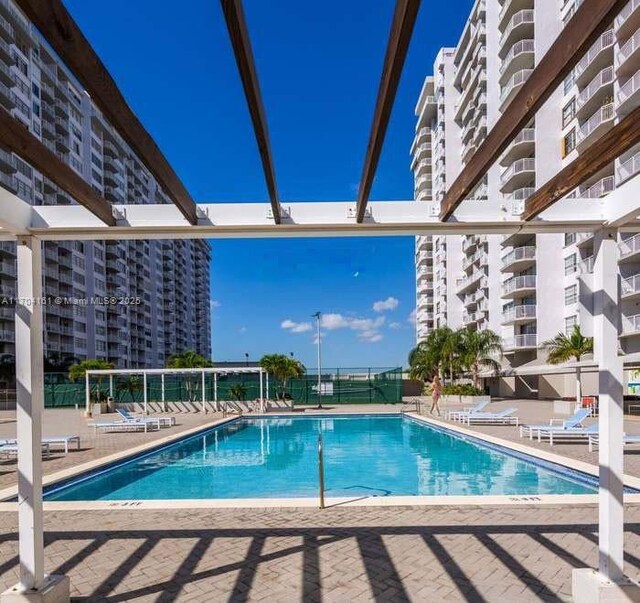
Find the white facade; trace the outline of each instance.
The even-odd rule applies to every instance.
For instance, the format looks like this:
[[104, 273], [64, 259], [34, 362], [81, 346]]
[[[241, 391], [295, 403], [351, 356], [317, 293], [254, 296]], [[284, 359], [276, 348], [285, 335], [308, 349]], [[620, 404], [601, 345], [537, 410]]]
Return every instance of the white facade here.
[[[53, 300], [57, 297], [84, 300], [98, 297], [133, 298], [134, 304], [118, 303], [105, 305], [52, 303], [45, 306], [45, 356], [55, 362], [65, 358], [103, 358], [114, 362], [117, 367], [162, 367], [169, 354], [193, 348], [205, 356], [210, 356], [210, 302], [209, 281], [210, 247], [205, 241], [170, 241], [46, 242], [43, 254], [44, 294]], [[37, 31], [9, 0], [0, 0], [0, 107], [9, 112], [110, 202], [137, 204], [171, 202], [136, 156], [93, 104], [89, 97]], [[69, 204], [73, 201], [49, 180], [15, 155], [0, 149], [0, 184], [34, 206]], [[0, 244], [0, 295], [15, 298], [16, 244], [4, 242]], [[0, 305], [0, 354], [15, 354], [14, 316], [12, 307]]]
[[[539, 344], [578, 323], [587, 335], [593, 334], [592, 283], [594, 239], [592, 235], [518, 234], [416, 237], [417, 300], [417, 341], [423, 340], [433, 328], [444, 325], [494, 330], [503, 337], [505, 355], [502, 366], [513, 376], [499, 380], [500, 394], [568, 396], [559, 380], [543, 378], [546, 355]], [[417, 199], [442, 200], [444, 192], [473, 153], [575, 11], [580, 1], [560, 3], [555, 0], [476, 0], [456, 48], [441, 50], [436, 59], [432, 76], [427, 77], [416, 108], [418, 124], [412, 152]], [[574, 69], [492, 168], [471, 197], [487, 200], [492, 209], [519, 215], [528, 196], [640, 103], [640, 4], [632, 0]], [[640, 235], [625, 233], [619, 239], [622, 318], [619, 347], [626, 353], [640, 352]], [[601, 198], [640, 171], [640, 148], [636, 147], [571, 194], [583, 198]], [[427, 172], [435, 186], [425, 190], [419, 175]], [[432, 154], [423, 156], [419, 140], [431, 141]], [[437, 162], [436, 151], [439, 144], [445, 149], [446, 164]], [[440, 115], [453, 116], [444, 129]], [[442, 95], [438, 95], [438, 82], [443, 82]], [[541, 366], [536, 376], [532, 367]]]

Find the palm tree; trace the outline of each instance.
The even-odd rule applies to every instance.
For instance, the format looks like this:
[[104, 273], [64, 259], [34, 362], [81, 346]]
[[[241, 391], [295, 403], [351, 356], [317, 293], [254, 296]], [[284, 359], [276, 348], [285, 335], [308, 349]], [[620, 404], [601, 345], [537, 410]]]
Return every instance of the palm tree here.
[[246, 387], [242, 383], [237, 383], [232, 386], [229, 391], [231, 396], [238, 401], [244, 401], [246, 397], [247, 391]]
[[[284, 354], [267, 354], [262, 357], [260, 361], [260, 365], [267, 373], [272, 375], [282, 383], [281, 396], [284, 401], [287, 395], [287, 383], [289, 379], [296, 378], [301, 378], [307, 370], [301, 362]], [[293, 398], [291, 398], [291, 408], [293, 411], [294, 405]]]
[[[80, 362], [73, 364], [69, 367], [69, 379], [72, 383], [80, 379], [84, 379], [87, 371], [94, 370], [108, 370], [114, 368], [114, 364], [102, 359], [87, 359]], [[103, 376], [98, 374], [97, 380], [96, 397], [96, 401], [100, 402], [102, 380]]]
[[411, 378], [423, 381], [431, 380], [438, 371], [437, 365], [425, 341], [423, 341], [410, 351], [408, 358], [409, 367], [410, 369], [409, 373]]
[[446, 326], [437, 328], [430, 332], [426, 340], [422, 342], [410, 352], [409, 357], [410, 372], [413, 378], [430, 379], [436, 374], [443, 376], [447, 369], [452, 382], [459, 367], [460, 353], [460, 337], [459, 333]]
[[8, 390], [10, 385], [15, 387], [16, 371], [15, 356], [8, 354], [0, 354], [0, 381]]
[[500, 336], [490, 329], [476, 331], [469, 329], [460, 329], [460, 343], [462, 363], [471, 371], [474, 386], [479, 389], [480, 383], [479, 375], [481, 367], [487, 367], [493, 369], [496, 373], [500, 370], [500, 365], [499, 361], [502, 357], [502, 341]]
[[[584, 355], [593, 353], [593, 338], [584, 336], [581, 332], [579, 325], [574, 325], [573, 329], [570, 335], [560, 332], [553, 338], [544, 342], [541, 347], [548, 349], [548, 362], [551, 364], [560, 364], [568, 361], [574, 358], [578, 363]], [[576, 366], [576, 410], [580, 408], [581, 404], [581, 371], [580, 366]]]
[[[188, 350], [181, 353], [171, 355], [166, 363], [167, 368], [180, 369], [205, 368], [209, 368], [213, 366], [213, 362], [209, 359], [192, 350]], [[194, 373], [184, 373], [185, 387], [189, 401], [194, 402], [198, 393], [198, 380]]]
[[128, 392], [131, 398], [132, 402], [136, 401], [135, 393], [144, 390], [144, 381], [139, 377], [135, 375], [130, 375], [120, 384], [121, 388]]

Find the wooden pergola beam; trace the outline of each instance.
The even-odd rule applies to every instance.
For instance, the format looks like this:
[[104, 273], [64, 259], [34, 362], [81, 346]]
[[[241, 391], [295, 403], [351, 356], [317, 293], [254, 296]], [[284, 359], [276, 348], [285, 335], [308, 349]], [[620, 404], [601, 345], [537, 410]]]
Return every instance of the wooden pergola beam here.
[[0, 143], [9, 150], [14, 152], [36, 169], [53, 181], [81, 205], [85, 207], [109, 226], [115, 226], [116, 222], [111, 204], [102, 197], [79, 175], [26, 129], [21, 123], [4, 110], [0, 110]]
[[[17, 5], [36, 26], [52, 47], [89, 93], [93, 101], [111, 124], [137, 155], [185, 217], [193, 225], [197, 224], [196, 204], [154, 140], [131, 109], [107, 69], [60, 0], [16, 0]], [[49, 177], [59, 185], [55, 173]]]
[[526, 200], [523, 220], [527, 221], [534, 218], [557, 201], [565, 196], [586, 180], [597, 173], [635, 145], [640, 142], [640, 107], [637, 107], [610, 130], [598, 139], [574, 160], [543, 185], [531, 196]]
[[282, 218], [276, 182], [274, 164], [271, 151], [266, 116], [262, 100], [257, 72], [241, 0], [221, 0], [221, 4], [233, 50], [250, 114], [262, 164], [274, 219], [276, 224], [280, 224]]
[[628, 0], [585, 0], [539, 62], [521, 89], [492, 128], [482, 144], [445, 194], [440, 216], [443, 221], [449, 219], [457, 207], [473, 190], [510, 143], [535, 115], [537, 111], [560, 84], [596, 40], [609, 26]]
[[363, 222], [369, 197], [379, 160], [396, 94], [420, 5], [420, 0], [397, 0], [386, 52], [371, 130], [358, 192], [356, 215], [358, 224]]

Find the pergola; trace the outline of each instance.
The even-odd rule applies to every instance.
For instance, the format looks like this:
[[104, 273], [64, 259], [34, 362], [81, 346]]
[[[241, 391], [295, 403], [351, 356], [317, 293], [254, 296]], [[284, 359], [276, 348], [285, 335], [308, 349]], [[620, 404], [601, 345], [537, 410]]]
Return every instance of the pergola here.
[[20, 583], [14, 592], [34, 597], [65, 582], [59, 578], [44, 576], [42, 470], [40, 445], [43, 404], [43, 331], [42, 304], [34, 302], [42, 297], [41, 242], [49, 240], [107, 240], [184, 238], [345, 236], [589, 231], [596, 233], [593, 303], [595, 354], [599, 372], [600, 416], [599, 573], [578, 569], [574, 583], [575, 600], [596, 600], [601, 586], [618, 589], [623, 582], [623, 361], [617, 352], [620, 315], [617, 269], [617, 232], [640, 230], [640, 181], [636, 176], [604, 199], [567, 199], [565, 195], [640, 141], [640, 108], [635, 109], [575, 160], [521, 204], [495, 199], [484, 201], [466, 200], [483, 176], [619, 12], [628, 0], [584, 0], [449, 190], [441, 202], [388, 201], [369, 203], [369, 195], [401, 73], [421, 0], [397, 0], [357, 200], [332, 203], [284, 203], [279, 200], [266, 120], [241, 0], [220, 0], [254, 127], [269, 193], [269, 203], [231, 204], [199, 204], [193, 200], [152, 139], [127, 104], [110, 75], [59, 0], [15, 0], [90, 94], [91, 98], [151, 172], [174, 205], [112, 205], [8, 114], [0, 111], [0, 143], [23, 158], [77, 201], [75, 206], [32, 207], [9, 192], [0, 190], [0, 239], [17, 241], [16, 349], [19, 495], [19, 531]]

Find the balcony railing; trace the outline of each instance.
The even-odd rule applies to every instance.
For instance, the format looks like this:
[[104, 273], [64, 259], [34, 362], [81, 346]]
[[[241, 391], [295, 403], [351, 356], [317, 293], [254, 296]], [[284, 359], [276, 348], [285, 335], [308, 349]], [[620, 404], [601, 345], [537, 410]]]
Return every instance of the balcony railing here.
[[504, 185], [514, 176], [524, 172], [535, 172], [535, 158], [525, 158], [517, 160], [508, 167], [501, 175], [501, 184]]
[[604, 32], [577, 64], [575, 68], [575, 76], [578, 77], [591, 65], [597, 56], [605, 49], [611, 47], [614, 43], [614, 30], [611, 29]]
[[603, 178], [587, 189], [581, 196], [585, 198], [598, 198], [602, 197], [611, 192], [615, 189], [615, 176], [608, 176]]
[[503, 285], [503, 295], [507, 295], [518, 290], [535, 289], [536, 285], [536, 275], [526, 275], [524, 276], [519, 276], [513, 277], [505, 282]]
[[640, 332], [640, 314], [636, 315], [630, 316], [622, 316], [622, 323], [621, 325], [623, 334], [628, 334]]
[[629, 277], [622, 280], [622, 295], [623, 297], [635, 294], [640, 292], [640, 273]]
[[624, 257], [640, 252], [640, 233], [621, 241], [619, 244], [620, 253], [621, 257]]
[[616, 27], [618, 28], [630, 17], [632, 13], [640, 7], [640, 0], [631, 0], [620, 12], [616, 18], [615, 23]]
[[535, 44], [533, 39], [525, 39], [517, 42], [512, 46], [502, 61], [499, 70], [501, 76], [504, 73], [513, 59], [522, 54], [535, 52]]
[[603, 106], [594, 113], [580, 128], [578, 132], [578, 140], [581, 141], [585, 139], [589, 136], [602, 124], [613, 119], [614, 115], [614, 106], [612, 102]]
[[597, 92], [601, 88], [606, 85], [613, 83], [614, 77], [614, 71], [613, 66], [609, 66], [596, 75], [586, 87], [579, 94], [576, 101], [576, 107], [579, 108], [588, 102]]
[[528, 79], [530, 75], [533, 71], [532, 69], [523, 69], [515, 73], [501, 89], [500, 99], [502, 103], [509, 95], [514, 88], [518, 86], [523, 84]]
[[618, 167], [617, 172], [619, 184], [629, 179], [637, 174], [640, 170], [640, 151], [628, 159]]
[[589, 274], [593, 273], [595, 261], [595, 256], [590, 256], [580, 261], [579, 266], [579, 270], [580, 274]]
[[511, 322], [522, 319], [536, 319], [537, 308], [535, 304], [514, 306], [504, 311], [502, 315], [502, 322], [504, 323]]
[[536, 255], [536, 246], [522, 246], [514, 249], [506, 255], [502, 257], [502, 267], [505, 268], [511, 265], [516, 262], [531, 259], [535, 259]]
[[507, 39], [515, 28], [526, 23], [534, 24], [534, 9], [526, 9], [517, 12], [511, 18], [500, 39], [500, 46]]
[[618, 92], [617, 97], [618, 103], [621, 104], [625, 102], [632, 96], [640, 89], [640, 71], [638, 71], [621, 86]]
[[616, 62], [618, 66], [620, 65], [630, 56], [637, 50], [640, 45], [640, 30], [637, 30], [627, 41], [620, 49], [616, 56]]
[[537, 334], [526, 334], [522, 335], [518, 335], [513, 338], [505, 339], [503, 341], [503, 347], [505, 351], [511, 351], [521, 349], [528, 349], [537, 347]]

